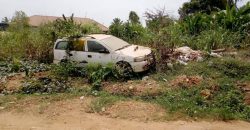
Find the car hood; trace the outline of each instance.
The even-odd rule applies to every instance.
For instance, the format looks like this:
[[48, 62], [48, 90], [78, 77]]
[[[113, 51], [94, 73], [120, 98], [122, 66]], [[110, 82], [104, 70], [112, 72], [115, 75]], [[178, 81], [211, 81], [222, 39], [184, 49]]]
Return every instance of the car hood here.
[[117, 52], [127, 56], [134, 57], [138, 57], [145, 56], [151, 53], [151, 49], [150, 48], [136, 45], [132, 45], [130, 46], [118, 51]]

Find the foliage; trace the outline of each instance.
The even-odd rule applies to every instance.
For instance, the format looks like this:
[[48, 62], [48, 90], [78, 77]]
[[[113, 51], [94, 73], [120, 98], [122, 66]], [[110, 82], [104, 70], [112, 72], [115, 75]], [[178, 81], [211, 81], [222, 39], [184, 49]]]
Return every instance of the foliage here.
[[39, 26], [41, 27], [35, 28], [29, 27], [28, 22], [28, 17], [24, 12], [20, 11], [16, 12], [10, 23], [10, 25], [6, 33], [0, 34], [0, 59], [13, 58], [23, 58], [33, 60], [37, 60], [44, 63], [51, 63], [53, 60], [53, 49], [54, 43], [57, 38], [80, 35], [84, 33], [99, 33], [100, 29], [97, 25], [87, 24], [82, 25], [78, 24], [74, 21], [73, 13], [71, 17], [67, 18], [63, 15], [63, 19], [57, 19], [56, 21]]
[[[132, 20], [128, 20], [130, 21], [123, 23], [120, 19], [116, 18], [115, 18], [111, 24], [109, 28], [109, 33], [113, 35], [121, 38], [126, 41], [134, 43], [139, 44], [143, 41], [147, 41], [148, 40], [147, 36], [148, 37], [147, 33], [148, 33], [146, 29], [139, 23], [135, 21], [133, 22], [129, 22]], [[132, 13], [133, 15], [133, 12]]]
[[60, 93], [65, 92], [69, 90], [69, 83], [66, 82], [68, 81], [60, 80], [56, 80], [48, 78], [41, 78], [37, 80], [35, 79], [26, 80], [23, 84], [21, 88], [19, 93], [29, 94], [38, 93]]
[[92, 84], [92, 89], [94, 90], [98, 90], [98, 91], [100, 90], [102, 85], [101, 86], [102, 81], [107, 80], [107, 78], [118, 78], [119, 75], [118, 74], [117, 70], [115, 70], [114, 66], [111, 64], [108, 65], [103, 67], [99, 67], [95, 68], [97, 70], [93, 71], [94, 70], [92, 66], [87, 66], [87, 70], [92, 70], [87, 72], [89, 72], [89, 80]]
[[69, 77], [82, 77], [86, 76], [86, 72], [85, 68], [78, 66], [77, 67], [77, 63], [71, 62], [63, 62], [59, 64], [53, 66], [52, 73], [54, 75], [58, 77], [68, 78]]
[[122, 38], [123, 36], [123, 29], [124, 31], [123, 21], [120, 20], [122, 19], [116, 18], [115, 18], [111, 24], [109, 28], [109, 33], [117, 37], [118, 37]]
[[240, 42], [239, 42], [242, 38], [241, 34], [240, 34], [237, 32], [231, 32], [225, 29], [219, 28], [212, 30], [207, 30], [203, 31], [196, 37], [196, 41], [188, 44], [191, 47], [195, 49], [199, 49], [209, 51], [214, 49], [231, 47], [235, 47], [240, 45]]
[[222, 72], [225, 76], [227, 76], [231, 78], [239, 79], [243, 80], [247, 78], [249, 79], [250, 75], [250, 64], [248, 62], [238, 61], [240, 60], [230, 59], [230, 58], [224, 61], [222, 61], [218, 60], [214, 62], [212, 66], [217, 69], [217, 70]]
[[28, 18], [26, 14], [22, 11], [16, 11], [15, 14], [11, 20], [10, 24], [9, 31], [19, 32], [24, 30], [28, 28], [29, 26], [28, 22]]
[[129, 14], [129, 22], [133, 24], [140, 24], [140, 19], [136, 12], [135, 11], [131, 11]]
[[86, 34], [97, 33], [101, 33], [102, 32], [100, 28], [95, 24], [83, 24], [85, 25], [81, 25], [81, 30], [82, 34]]
[[84, 77], [88, 78], [92, 86], [92, 90], [101, 90], [102, 85], [101, 83], [105, 80], [114, 78], [118, 78], [120, 76], [117, 71], [112, 64], [109, 64], [105, 66], [101, 66], [100, 64], [89, 64], [83, 67], [84, 66], [78, 66], [78, 63], [70, 62], [63, 62], [63, 63], [56, 65], [55, 64], [52, 70], [52, 74], [58, 78], [60, 78], [60, 77], [64, 79], [66, 78], [66, 79], [70, 77]]
[[232, 31], [237, 31], [248, 32], [249, 34], [250, 24], [250, 15], [249, 17], [250, 9], [250, 2], [247, 3], [247, 4], [242, 7], [238, 9], [234, 6], [233, 7], [227, 6], [226, 11], [222, 11], [217, 13], [215, 16], [215, 20], [216, 20], [218, 24], [227, 29], [234, 30]]
[[63, 19], [58, 19], [54, 22], [53, 27], [54, 25], [54, 32], [56, 36], [56, 37], [60, 38], [64, 37], [77, 36], [81, 35], [81, 31], [80, 29], [81, 25], [76, 23], [74, 20], [74, 16], [73, 14], [68, 18], [66, 18], [65, 15], [61, 15], [63, 16]]
[[[193, 63], [189, 63], [187, 66], [175, 68], [172, 70], [165, 71], [166, 75], [161, 77], [170, 81], [180, 75], [198, 75], [204, 78], [200, 84], [196, 85], [192, 85], [188, 87], [179, 86], [176, 88], [171, 88], [162, 95], [157, 97], [156, 100], [150, 100], [158, 103], [168, 110], [171, 113], [183, 113], [183, 114], [193, 118], [214, 118], [226, 120], [237, 119], [242, 119], [249, 120], [250, 108], [244, 102], [244, 94], [239, 88], [236, 83], [236, 81], [249, 81], [249, 70], [250, 64], [240, 60], [232, 58], [218, 59], [209, 58], [204, 61], [199, 63], [195, 62]], [[208, 91], [207, 95], [204, 96], [204, 91]]]
[[183, 20], [184, 21], [180, 23], [181, 27], [181, 28], [185, 34], [186, 33], [192, 35], [196, 35], [200, 33], [201, 31], [205, 30], [210, 29], [211, 25], [212, 27], [211, 20], [211, 16], [204, 14], [198, 13], [187, 17]]
[[[249, 119], [245, 117], [250, 114], [250, 112], [247, 105], [244, 104], [244, 101], [242, 96], [243, 94], [233, 86], [232, 86], [225, 84], [221, 84], [219, 91], [214, 92], [213, 96], [209, 99], [202, 97], [201, 92], [206, 88], [198, 87], [194, 87], [186, 89], [181, 89], [169, 91], [163, 96], [161, 96], [156, 99], [158, 103], [165, 107], [168, 111], [173, 113], [178, 111], [184, 113], [189, 116], [191, 117], [198, 118], [210, 117], [212, 115], [219, 118], [224, 120], [241, 118], [242, 119]], [[224, 90], [223, 90], [224, 85], [228, 89]]]
[[50, 70], [50, 66], [46, 64], [41, 64], [35, 61], [21, 61], [17, 59], [15, 59], [11, 61], [4, 61], [0, 62], [0, 79], [5, 76], [11, 76], [13, 72], [14, 73], [25, 72], [26, 76], [28, 76], [33, 73], [42, 72]]
[[167, 27], [173, 24], [174, 22], [175, 21], [171, 18], [170, 17], [166, 12], [165, 8], [161, 9], [160, 9], [153, 11], [149, 11], [145, 12], [146, 22], [147, 28], [152, 31], [152, 32], [157, 33], [163, 28]]
[[183, 19], [189, 15], [191, 14], [198, 13], [203, 13], [210, 14], [214, 11], [218, 11], [226, 9], [227, 4], [227, 0], [191, 0], [191, 1], [184, 3], [182, 7], [179, 10], [180, 18]]

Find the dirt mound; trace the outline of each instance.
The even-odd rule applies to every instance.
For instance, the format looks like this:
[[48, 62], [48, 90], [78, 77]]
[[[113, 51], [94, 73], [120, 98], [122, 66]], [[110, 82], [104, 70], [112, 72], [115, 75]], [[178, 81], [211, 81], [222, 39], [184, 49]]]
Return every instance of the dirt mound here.
[[161, 94], [163, 89], [156, 81], [152, 80], [149, 80], [145, 81], [138, 81], [140, 82], [135, 81], [131, 81], [120, 83], [104, 83], [104, 85], [103, 89], [108, 92], [112, 94], [115, 94], [129, 96], [155, 96]]
[[25, 75], [24, 73], [20, 73], [18, 74], [17, 74], [13, 76], [7, 78], [7, 81], [5, 85], [5, 88], [4, 88], [7, 93], [10, 93], [17, 92], [20, 88], [22, 84], [22, 83], [25, 79]]
[[182, 75], [175, 78], [175, 79], [170, 82], [170, 86], [175, 87], [180, 87], [184, 88], [191, 87], [195, 85], [199, 85], [203, 79], [201, 76], [190, 76]]
[[130, 119], [142, 121], [147, 121], [158, 120], [163, 119], [166, 114], [165, 110], [159, 106], [153, 104], [141, 102], [131, 101], [122, 101], [115, 104], [108, 108], [107, 109], [103, 114], [107, 115], [113, 118]]

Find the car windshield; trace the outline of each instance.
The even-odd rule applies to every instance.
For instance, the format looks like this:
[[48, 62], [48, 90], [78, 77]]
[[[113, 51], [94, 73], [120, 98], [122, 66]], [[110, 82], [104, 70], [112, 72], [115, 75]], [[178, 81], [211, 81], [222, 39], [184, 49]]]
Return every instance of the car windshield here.
[[123, 40], [113, 36], [110, 36], [110, 37], [100, 40], [113, 50], [116, 50], [114, 51], [119, 50], [125, 48], [129, 46], [130, 46], [130, 44]]

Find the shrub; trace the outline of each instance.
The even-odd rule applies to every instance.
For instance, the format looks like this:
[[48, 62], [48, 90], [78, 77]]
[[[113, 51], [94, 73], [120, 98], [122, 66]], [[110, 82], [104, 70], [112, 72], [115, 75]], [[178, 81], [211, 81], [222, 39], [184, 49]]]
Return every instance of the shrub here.
[[77, 66], [77, 63], [71, 62], [62, 62], [62, 63], [55, 65], [51, 68], [53, 68], [52, 70], [52, 74], [53, 74], [58, 77], [60, 77], [67, 78], [71, 76], [76, 77], [83, 77], [87, 75], [86, 73], [86, 69], [83, 67], [81, 67]]
[[192, 48], [204, 50], [209, 51], [213, 49], [223, 48], [232, 47], [239, 45], [240, 45], [240, 43], [241, 35], [238, 33], [231, 32], [227, 30], [220, 28], [213, 30], [208, 30], [202, 31], [200, 35], [197, 36], [195, 41], [189, 44]]
[[[100, 90], [101, 88], [101, 83], [103, 80], [107, 80], [107, 78], [118, 78], [118, 73], [117, 71], [112, 64], [110, 64], [108, 65], [103, 67], [93, 66], [95, 67], [91, 66], [86, 67], [88, 68], [87, 70], [93, 69], [92, 70], [92, 72], [91, 71], [87, 71], [92, 73], [90, 73], [89, 74], [89, 80], [92, 84], [92, 89], [95, 90]], [[94, 68], [94, 67], [97, 69], [94, 71], [93, 72]]]

